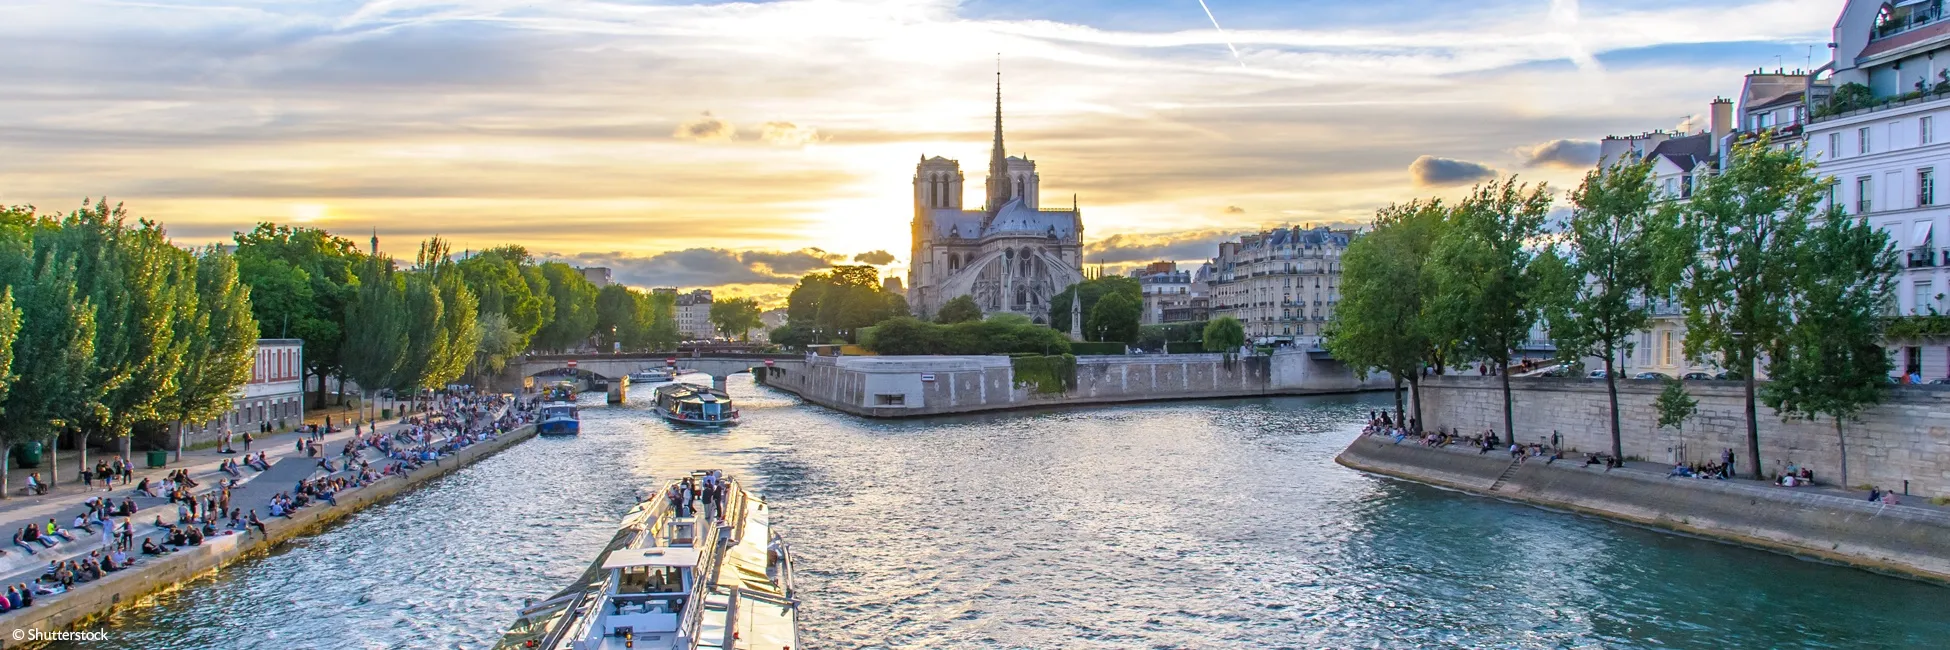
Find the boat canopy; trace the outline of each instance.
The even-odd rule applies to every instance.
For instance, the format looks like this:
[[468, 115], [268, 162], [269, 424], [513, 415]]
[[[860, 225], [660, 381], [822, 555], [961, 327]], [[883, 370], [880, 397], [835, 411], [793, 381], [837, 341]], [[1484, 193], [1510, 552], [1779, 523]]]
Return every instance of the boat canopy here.
[[615, 569], [637, 567], [695, 567], [699, 560], [699, 550], [694, 548], [676, 547], [655, 547], [653, 548], [640, 548], [620, 549], [610, 554], [602, 564], [602, 569]]

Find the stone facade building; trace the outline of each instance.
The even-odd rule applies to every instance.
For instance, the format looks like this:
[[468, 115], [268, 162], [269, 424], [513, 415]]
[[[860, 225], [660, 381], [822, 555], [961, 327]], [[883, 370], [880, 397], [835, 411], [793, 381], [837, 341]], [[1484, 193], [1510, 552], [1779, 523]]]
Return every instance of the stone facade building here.
[[963, 209], [963, 174], [957, 161], [939, 157], [921, 159], [914, 175], [914, 218], [911, 224], [911, 251], [906, 299], [917, 315], [927, 318], [955, 296], [972, 296], [984, 313], [1020, 313], [1039, 323], [1048, 323], [1051, 296], [1082, 280], [1082, 220], [1074, 201], [1070, 209], [1044, 209], [1040, 206], [1039, 179], [1034, 160], [1004, 154], [1000, 86], [998, 77], [994, 134], [983, 208], [976, 210]]
[[1211, 317], [1231, 316], [1241, 322], [1249, 339], [1262, 344], [1284, 343], [1309, 345], [1317, 343], [1339, 299], [1340, 260], [1355, 232], [1317, 228], [1288, 227], [1265, 231], [1220, 244], [1211, 275]]

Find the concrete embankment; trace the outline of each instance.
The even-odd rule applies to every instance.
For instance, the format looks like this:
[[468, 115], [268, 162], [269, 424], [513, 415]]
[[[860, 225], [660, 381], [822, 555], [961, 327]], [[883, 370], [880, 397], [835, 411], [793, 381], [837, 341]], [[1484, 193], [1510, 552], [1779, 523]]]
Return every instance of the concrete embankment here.
[[1409, 440], [1397, 446], [1387, 438], [1361, 436], [1335, 459], [1341, 464], [1357, 470], [1531, 504], [1592, 515], [1920, 579], [1950, 584], [1950, 514], [1933, 508], [1886, 506], [1861, 500], [1752, 483], [1681, 478], [1669, 479], [1658, 473], [1628, 468], [1606, 471], [1600, 466], [1583, 467], [1576, 459], [1548, 464], [1536, 459], [1513, 466], [1508, 454], [1477, 454], [1474, 449], [1424, 447]]
[[458, 470], [534, 436], [534, 425], [527, 425], [494, 440], [478, 443], [415, 471], [341, 494], [337, 506], [319, 504], [299, 510], [293, 517], [266, 519], [267, 534], [233, 535], [212, 538], [200, 547], [188, 547], [163, 557], [148, 557], [132, 570], [114, 573], [55, 597], [38, 599], [34, 606], [0, 615], [0, 649], [20, 646], [38, 630], [44, 639], [47, 632], [80, 628], [102, 616], [140, 603], [144, 598], [270, 549], [292, 538], [307, 535], [346, 516]]
[[1071, 380], [1058, 391], [1038, 390], [1022, 380], [1008, 356], [893, 356], [811, 357], [806, 364], [773, 367], [766, 375], [765, 385], [796, 394], [810, 402], [856, 415], [893, 418], [1002, 410], [1150, 401], [1343, 393], [1390, 388], [1391, 380], [1384, 375], [1361, 379], [1336, 361], [1308, 351], [1284, 349], [1273, 354], [1230, 359], [1217, 354], [1098, 356], [1078, 357]]

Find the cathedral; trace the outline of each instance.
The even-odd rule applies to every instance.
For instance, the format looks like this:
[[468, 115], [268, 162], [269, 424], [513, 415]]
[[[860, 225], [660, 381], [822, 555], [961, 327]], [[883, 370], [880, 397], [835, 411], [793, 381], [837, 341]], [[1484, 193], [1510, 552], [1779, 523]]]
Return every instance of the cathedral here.
[[985, 204], [978, 210], [963, 210], [963, 176], [958, 162], [940, 157], [922, 157], [914, 177], [914, 213], [907, 299], [918, 316], [930, 317], [952, 298], [971, 295], [986, 315], [1001, 312], [1023, 314], [1039, 324], [1048, 324], [1053, 295], [1082, 280], [1082, 220], [1074, 199], [1070, 209], [1042, 210], [1035, 163], [1025, 157], [1006, 155], [1003, 142], [1001, 88], [998, 74], [993, 146], [986, 184]]

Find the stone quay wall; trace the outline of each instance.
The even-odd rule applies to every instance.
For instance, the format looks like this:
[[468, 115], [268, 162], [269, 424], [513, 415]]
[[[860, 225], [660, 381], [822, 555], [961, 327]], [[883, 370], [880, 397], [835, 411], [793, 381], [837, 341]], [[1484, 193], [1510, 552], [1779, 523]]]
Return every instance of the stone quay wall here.
[[133, 606], [153, 594], [175, 588], [202, 575], [272, 549], [290, 539], [308, 535], [344, 517], [467, 466], [535, 436], [534, 425], [527, 425], [496, 439], [469, 446], [458, 453], [396, 479], [390, 478], [339, 496], [337, 507], [321, 503], [301, 510], [290, 518], [272, 518], [264, 521], [267, 534], [235, 535], [213, 538], [201, 546], [184, 548], [166, 556], [146, 556], [135, 569], [112, 573], [94, 582], [79, 586], [57, 598], [37, 599], [34, 606], [0, 615], [0, 649], [37, 645], [19, 640], [34, 638], [30, 630], [46, 633], [80, 628], [119, 609]]
[[[1950, 496], [1950, 388], [1927, 386], [1892, 386], [1885, 402], [1844, 423], [1850, 484], [1902, 491], [1906, 484], [1912, 496]], [[1729, 381], [1686, 382], [1686, 389], [1699, 401], [1699, 412], [1678, 430], [1658, 427], [1654, 402], [1663, 385], [1656, 381], [1622, 380], [1618, 381], [1622, 450], [1627, 457], [1665, 463], [1716, 460], [1724, 449], [1733, 448], [1740, 469], [1745, 469], [1747, 451], [1743, 385]], [[1610, 450], [1609, 405], [1604, 380], [1512, 377], [1515, 433], [1518, 442], [1534, 442], [1561, 433], [1566, 448], [1582, 452]], [[1763, 403], [1757, 405], [1762, 469], [1771, 475], [1783, 472], [1790, 463], [1811, 468], [1818, 483], [1839, 481], [1841, 449], [1832, 419], [1786, 421]], [[1421, 387], [1425, 429], [1444, 427], [1478, 435], [1487, 429], [1503, 432], [1502, 395], [1497, 377], [1451, 376], [1424, 379]]]
[[1663, 474], [1627, 468], [1604, 471], [1601, 466], [1584, 467], [1577, 462], [1524, 461], [1505, 477], [1513, 462], [1507, 453], [1480, 454], [1470, 449], [1429, 447], [1372, 436], [1361, 436], [1336, 458], [1337, 463], [1361, 471], [1705, 537], [1778, 552], [1830, 561], [1875, 571], [1938, 582], [1950, 582], [1950, 514], [1933, 508], [1883, 505], [1862, 500], [1744, 482], [1664, 478]]
[[780, 364], [767, 374], [766, 385], [797, 394], [808, 401], [853, 414], [874, 417], [908, 417], [1009, 409], [1162, 400], [1315, 394], [1387, 389], [1391, 384], [1386, 375], [1360, 380], [1338, 363], [1300, 351], [1281, 351], [1272, 355], [1237, 358], [1228, 362], [1219, 354], [1088, 356], [1077, 359], [1076, 386], [1058, 393], [1045, 393], [1017, 384], [1012, 363], [1007, 356], [883, 356], [811, 357], [806, 364]]

